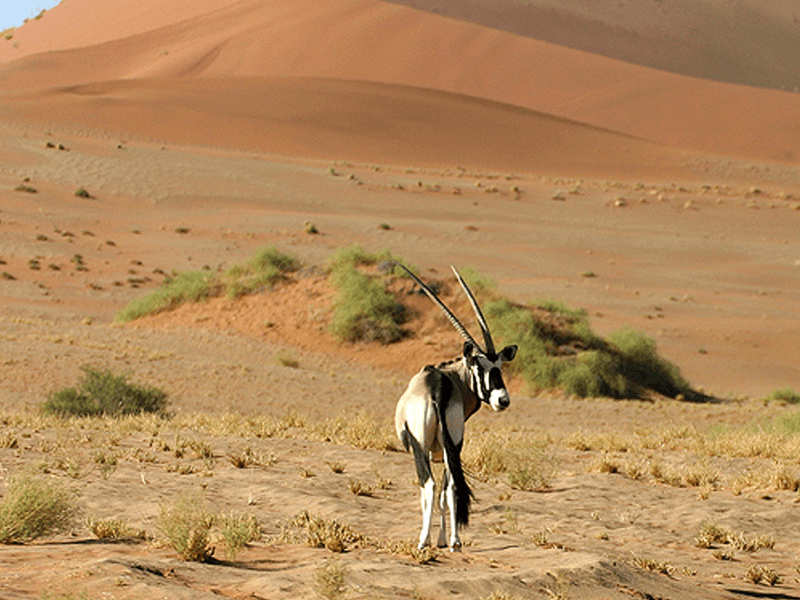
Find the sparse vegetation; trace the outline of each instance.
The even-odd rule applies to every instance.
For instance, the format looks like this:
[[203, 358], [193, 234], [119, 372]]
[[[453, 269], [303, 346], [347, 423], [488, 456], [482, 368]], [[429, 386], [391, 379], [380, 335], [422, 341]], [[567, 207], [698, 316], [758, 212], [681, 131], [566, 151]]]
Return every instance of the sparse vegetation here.
[[125, 521], [117, 518], [112, 518], [97, 520], [91, 518], [87, 520], [87, 528], [100, 540], [106, 540], [115, 541], [131, 539], [145, 539], [146, 535], [143, 530], [134, 528]]
[[211, 530], [214, 524], [214, 516], [200, 494], [183, 494], [171, 504], [163, 503], [157, 525], [158, 529], [166, 538], [169, 544], [179, 555], [184, 561], [205, 562], [214, 554], [211, 537]]
[[273, 247], [261, 248], [246, 264], [231, 267], [222, 276], [206, 271], [192, 271], [181, 273], [166, 279], [161, 287], [147, 295], [133, 301], [115, 316], [115, 320], [125, 322], [174, 308], [184, 303], [200, 301], [226, 294], [231, 297], [238, 297], [256, 292], [267, 286], [274, 285], [285, 273], [296, 271], [300, 265], [298, 259], [282, 253]]
[[197, 302], [219, 294], [220, 287], [212, 274], [201, 271], [189, 271], [167, 279], [161, 287], [147, 295], [134, 300], [115, 316], [115, 320], [124, 322], [141, 318], [148, 315], [171, 309], [186, 302]]
[[465, 270], [464, 276], [475, 294], [482, 300], [486, 317], [495, 336], [504, 343], [516, 343], [519, 347], [517, 359], [508, 365], [509, 372], [521, 374], [531, 391], [559, 388], [580, 397], [606, 396], [616, 398], [637, 398], [653, 392], [666, 396], [692, 398], [696, 396], [675, 366], [658, 356], [654, 340], [630, 329], [624, 329], [614, 333], [605, 341], [592, 331], [583, 312], [568, 309], [562, 305], [551, 301], [527, 306], [519, 305], [499, 296], [493, 281], [477, 277]]
[[771, 402], [777, 402], [785, 404], [800, 404], [800, 394], [791, 388], [784, 388], [772, 392], [766, 397], [766, 401]]
[[168, 398], [167, 393], [157, 388], [129, 383], [125, 375], [115, 375], [110, 371], [96, 369], [90, 366], [82, 366], [84, 374], [78, 388], [66, 388], [53, 392], [43, 406], [44, 413], [65, 417], [75, 416], [79, 417], [104, 415], [116, 417], [143, 413], [165, 414]]
[[217, 526], [219, 530], [221, 539], [224, 543], [226, 551], [226, 555], [229, 560], [234, 560], [240, 551], [249, 543], [258, 540], [261, 536], [262, 531], [261, 526], [257, 519], [252, 515], [243, 515], [232, 513], [220, 515], [217, 519]]
[[[678, 368], [658, 355], [654, 340], [629, 328], [617, 331], [604, 340], [592, 331], [584, 312], [570, 309], [557, 302], [545, 301], [526, 306], [514, 303], [498, 294], [492, 280], [466, 267], [461, 272], [481, 302], [495, 336], [501, 341], [519, 344], [518, 358], [508, 366], [509, 372], [520, 374], [532, 391], [559, 388], [579, 397], [609, 396], [615, 398], [639, 398], [654, 394], [693, 400], [702, 399], [681, 375]], [[331, 330], [340, 340], [351, 343], [359, 341], [390, 343], [400, 340], [406, 334], [402, 328], [409, 311], [387, 287], [387, 276], [395, 275], [395, 259], [388, 250], [372, 254], [355, 245], [341, 249], [327, 262], [330, 280], [336, 289]], [[299, 268], [299, 261], [270, 247], [259, 250], [246, 264], [230, 267], [221, 277], [205, 271], [187, 272], [167, 280], [161, 288], [132, 302], [115, 317], [119, 321], [128, 321], [182, 304], [225, 294], [235, 297], [256, 292]], [[278, 360], [286, 366], [296, 366], [293, 360], [283, 361], [279, 355]], [[435, 282], [430, 282], [434, 290], [440, 286]]]
[[391, 260], [391, 255], [387, 252], [377, 255], [370, 255], [358, 246], [353, 246], [339, 251], [331, 261], [331, 279], [338, 292], [334, 305], [334, 314], [331, 329], [339, 339], [347, 342], [364, 341], [377, 341], [385, 344], [398, 341], [404, 335], [400, 327], [406, 317], [406, 310], [385, 287], [380, 277], [362, 272], [358, 267], [375, 264], [382, 260], [387, 261]]
[[632, 553], [632, 564], [642, 569], [671, 576], [675, 569], [672, 565], [664, 561], [660, 561], [649, 557], [642, 557]]
[[726, 528], [722, 527], [712, 521], [703, 523], [699, 533], [695, 540], [696, 547], [713, 549], [722, 546], [729, 546], [737, 550], [744, 552], [753, 553], [763, 549], [770, 549], [774, 548], [775, 542], [774, 537], [762, 535], [756, 536], [749, 536], [743, 532], [735, 533]]
[[346, 568], [338, 562], [333, 561], [329, 561], [319, 567], [315, 574], [314, 579], [314, 589], [321, 595], [329, 600], [337, 600], [345, 594], [347, 589], [345, 585]]
[[296, 542], [300, 541], [313, 548], [325, 548], [334, 553], [344, 553], [348, 548], [359, 545], [365, 542], [364, 536], [353, 531], [350, 526], [335, 519], [325, 519], [303, 511], [283, 527], [282, 540], [289, 542]]
[[77, 509], [71, 492], [61, 485], [58, 481], [27, 473], [17, 475], [11, 478], [0, 503], [0, 544], [9, 544], [29, 542], [47, 535], [60, 532], [69, 528], [77, 515]]
[[300, 263], [298, 259], [280, 252], [275, 247], [271, 246], [260, 249], [243, 265], [238, 265], [230, 268], [223, 276], [226, 292], [229, 297], [238, 297], [256, 292], [261, 289], [275, 284], [284, 274], [297, 271], [300, 267]]
[[752, 565], [747, 571], [744, 576], [745, 579], [755, 584], [764, 583], [773, 586], [777, 585], [782, 582], [782, 578], [774, 570], [769, 567], [761, 565]]

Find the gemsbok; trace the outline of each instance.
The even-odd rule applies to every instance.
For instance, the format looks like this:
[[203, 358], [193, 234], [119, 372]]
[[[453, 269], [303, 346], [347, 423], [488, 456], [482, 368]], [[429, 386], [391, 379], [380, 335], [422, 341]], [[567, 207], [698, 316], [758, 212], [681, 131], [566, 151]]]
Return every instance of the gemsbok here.
[[[437, 546], [442, 547], [449, 545], [450, 551], [461, 551], [459, 528], [468, 524], [472, 494], [462, 469], [461, 454], [466, 422], [485, 402], [495, 411], [503, 411], [510, 405], [510, 398], [502, 377], [502, 364], [515, 359], [517, 345], [510, 345], [497, 352], [484, 317], [473, 295], [457, 270], [451, 267], [475, 313], [483, 335], [485, 350], [481, 348], [455, 316], [430, 288], [402, 264], [396, 263], [405, 270], [431, 300], [441, 309], [464, 340], [462, 355], [453, 360], [425, 367], [412, 378], [398, 402], [395, 417], [396, 431], [406, 450], [413, 451], [421, 491], [422, 527], [418, 547], [422, 549], [430, 543], [435, 497], [435, 482], [431, 467], [431, 460], [444, 462], [440, 501], [441, 527]], [[446, 533], [446, 521], [449, 513], [450, 537], [448, 545]]]

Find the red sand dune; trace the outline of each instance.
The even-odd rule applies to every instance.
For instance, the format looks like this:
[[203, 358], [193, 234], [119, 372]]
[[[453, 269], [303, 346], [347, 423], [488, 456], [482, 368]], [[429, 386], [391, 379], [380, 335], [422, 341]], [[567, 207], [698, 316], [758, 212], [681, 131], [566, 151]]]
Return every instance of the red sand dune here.
[[[670, 146], [761, 160], [796, 162], [800, 156], [800, 132], [797, 127], [800, 95], [700, 80], [649, 69], [490, 28], [376, 0], [306, 0], [175, 2], [99, 2], [95, 0], [70, 0], [15, 32], [18, 48], [0, 45], [0, 60], [8, 62], [0, 73], [4, 90], [63, 87], [108, 80], [171, 80], [161, 92], [187, 95], [197, 89], [203, 97], [215, 84], [220, 91], [214, 114], [235, 113], [245, 132], [267, 112], [251, 105], [253, 81], [239, 78], [270, 78], [271, 87], [282, 87], [283, 101], [293, 103], [288, 95], [297, 83], [278, 84], [275, 77], [308, 77], [347, 81], [364, 81], [440, 90], [517, 106]], [[126, 120], [130, 133], [174, 129], [174, 124], [143, 123], [159, 116], [145, 111], [141, 121]], [[546, 139], [539, 135], [536, 141], [557, 152], [563, 134]], [[395, 87], [396, 94], [382, 93], [393, 98], [389, 105], [401, 105], [409, 90]], [[110, 117], [102, 128], [114, 131], [120, 127], [119, 119]], [[153, 82], [140, 83], [143, 96], [152, 93]], [[600, 156], [606, 152], [602, 145], [583, 149]], [[78, 115], [91, 109], [74, 103]], [[328, 111], [319, 97], [318, 115]], [[453, 103], [446, 112], [462, 110]], [[251, 106], [246, 119], [241, 106]], [[451, 141], [462, 142], [465, 137], [457, 135]], [[222, 84], [219, 78], [238, 78]], [[217, 82], [197, 83], [199, 78]], [[191, 127], [191, 114], [184, 121]]]
[[523, 3], [517, 0], [389, 0], [396, 3], [483, 25], [562, 46], [674, 73], [733, 83], [800, 92], [800, 4], [795, 0], [741, 0], [726, 2], [715, 0], [680, 0], [641, 2], [622, 2], [616, 0], [527, 0]]
[[146, 140], [168, 140], [173, 143], [213, 146], [322, 159], [342, 159], [389, 164], [491, 168], [506, 171], [594, 175], [600, 177], [618, 172], [642, 178], [686, 176], [683, 155], [641, 140], [498, 103], [421, 88], [309, 78], [242, 78], [198, 78], [188, 83], [182, 79], [119, 81], [82, 85], [56, 91], [32, 92], [4, 102], [0, 111], [12, 111], [17, 119], [34, 121], [46, 114], [48, 121], [83, 131], [96, 131], [123, 136], [131, 132]]

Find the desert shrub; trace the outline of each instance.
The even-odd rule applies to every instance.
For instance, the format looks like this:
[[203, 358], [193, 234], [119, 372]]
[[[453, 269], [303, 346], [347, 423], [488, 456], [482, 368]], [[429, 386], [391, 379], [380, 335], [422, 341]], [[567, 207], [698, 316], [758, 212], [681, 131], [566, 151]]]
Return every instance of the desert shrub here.
[[55, 481], [31, 475], [22, 475], [11, 478], [6, 492], [0, 505], [0, 544], [24, 543], [54, 533], [66, 530], [73, 522], [77, 512], [72, 493]]
[[84, 375], [80, 382], [79, 388], [67, 388], [51, 393], [43, 407], [45, 413], [63, 417], [74, 416], [80, 417], [101, 415], [122, 416], [145, 413], [164, 414], [167, 404], [167, 393], [157, 388], [129, 383], [125, 375], [115, 375], [107, 370], [98, 370], [88, 366], [83, 366]]
[[773, 391], [766, 397], [766, 401], [771, 402], [777, 402], [785, 404], [800, 404], [800, 394], [791, 388], [786, 388]]
[[334, 553], [343, 553], [350, 547], [364, 543], [365, 539], [362, 535], [355, 532], [345, 523], [332, 519], [321, 518], [303, 511], [283, 527], [282, 536], [283, 540], [289, 542], [302, 542], [313, 548], [325, 548]]
[[504, 475], [507, 479], [510, 486], [516, 489], [529, 491], [549, 487], [556, 470], [555, 460], [549, 448], [550, 440], [543, 438], [533, 438], [525, 436], [501, 436], [493, 432], [477, 430], [473, 432], [464, 448], [463, 457], [464, 469], [481, 481], [493, 481]]
[[781, 576], [768, 566], [758, 565], [751, 565], [748, 569], [744, 576], [745, 579], [755, 584], [764, 583], [773, 586], [780, 584], [782, 580]]
[[558, 388], [579, 397], [607, 396], [617, 398], [640, 398], [648, 389], [672, 398], [681, 395], [691, 397], [693, 392], [676, 367], [658, 355], [654, 340], [627, 328], [611, 334], [606, 342], [591, 330], [584, 312], [571, 310], [556, 302], [540, 302], [535, 307], [516, 304], [505, 298], [498, 297], [486, 303], [483, 310], [494, 336], [503, 343], [516, 343], [519, 347], [516, 360], [507, 366], [508, 372], [520, 375], [531, 390]]
[[385, 288], [380, 279], [364, 274], [351, 264], [343, 264], [335, 269], [331, 276], [338, 293], [334, 303], [334, 315], [331, 327], [334, 334], [341, 340], [350, 342], [361, 341], [375, 341], [387, 344], [397, 341], [403, 336], [400, 324], [404, 319], [405, 310]]
[[172, 309], [181, 304], [189, 302], [196, 302], [219, 294], [219, 287], [214, 274], [203, 271], [189, 271], [177, 275], [173, 278], [168, 279], [161, 287], [142, 297], [135, 299], [115, 316], [115, 320], [125, 322], [134, 320], [149, 315]]
[[262, 531], [261, 526], [257, 519], [252, 515], [243, 515], [232, 513], [220, 515], [217, 519], [217, 526], [226, 550], [226, 554], [229, 560], [234, 560], [240, 551], [249, 543], [258, 540], [261, 536]]
[[143, 530], [135, 529], [122, 519], [112, 518], [98, 520], [91, 518], [87, 520], [87, 527], [98, 540], [108, 540], [145, 539], [146, 535]]
[[680, 371], [676, 366], [658, 355], [654, 340], [642, 334], [631, 329], [625, 328], [611, 334], [608, 339], [619, 351], [623, 362], [620, 369], [622, 375], [639, 386], [654, 390], [666, 396], [674, 397], [693, 393], [690, 386], [686, 380], [681, 376]]
[[319, 567], [314, 577], [314, 589], [322, 596], [330, 600], [337, 600], [345, 595], [347, 588], [345, 584], [346, 572], [346, 568], [337, 562], [327, 562]]
[[649, 557], [641, 557], [632, 553], [632, 559], [631, 561], [633, 565], [641, 569], [667, 575], [671, 575], [675, 569], [672, 565], [664, 561], [660, 561]]
[[227, 295], [231, 297], [239, 297], [273, 285], [286, 273], [297, 271], [300, 267], [300, 261], [294, 257], [281, 252], [272, 246], [259, 249], [245, 264], [232, 267], [225, 273], [224, 281]]
[[206, 271], [192, 271], [181, 273], [166, 280], [162, 286], [150, 293], [131, 302], [114, 317], [116, 321], [127, 322], [148, 315], [172, 309], [184, 303], [196, 302], [225, 294], [231, 297], [238, 297], [255, 292], [263, 288], [274, 284], [286, 273], [293, 272], [299, 269], [300, 261], [292, 256], [285, 254], [270, 246], [258, 250], [246, 263], [229, 268], [222, 276]]
[[383, 451], [393, 451], [398, 449], [396, 435], [392, 426], [376, 422], [374, 418], [367, 414], [359, 412], [355, 414], [340, 414], [334, 419], [327, 419], [316, 424], [312, 428], [319, 438], [339, 444], [349, 444], [361, 449], [375, 449]]
[[365, 250], [358, 243], [353, 245], [341, 248], [328, 260], [328, 267], [329, 271], [334, 272], [340, 268], [350, 266], [367, 266], [385, 262], [391, 271], [395, 268], [388, 264], [397, 260], [388, 249], [384, 249], [376, 253], [370, 253]]
[[174, 503], [162, 505], [157, 524], [159, 531], [166, 537], [169, 544], [179, 555], [184, 561], [205, 562], [213, 555], [214, 549], [211, 544], [211, 530], [214, 524], [214, 516], [208, 508], [204, 499], [198, 494], [186, 494], [178, 497]]

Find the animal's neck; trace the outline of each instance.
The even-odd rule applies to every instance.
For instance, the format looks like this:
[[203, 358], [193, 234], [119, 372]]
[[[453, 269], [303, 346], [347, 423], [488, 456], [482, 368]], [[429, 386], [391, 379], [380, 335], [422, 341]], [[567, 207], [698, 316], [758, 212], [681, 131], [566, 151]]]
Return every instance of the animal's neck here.
[[461, 393], [464, 409], [465, 421], [480, 409], [481, 403], [471, 386], [471, 379], [469, 373], [462, 357], [458, 357], [454, 359], [437, 365], [437, 368], [460, 382]]

